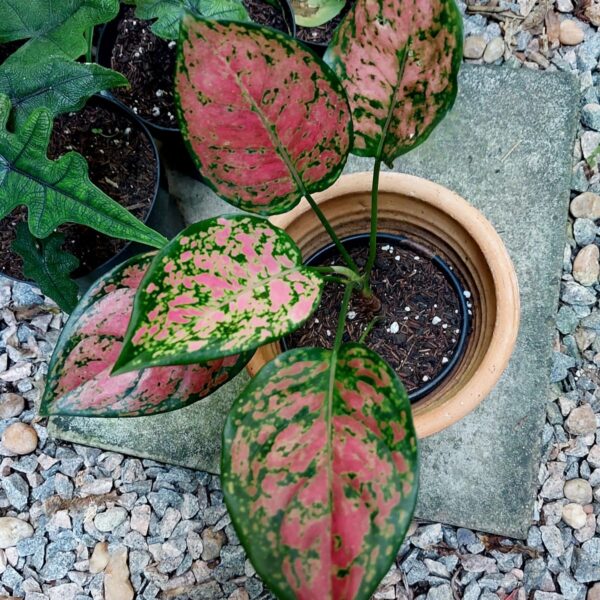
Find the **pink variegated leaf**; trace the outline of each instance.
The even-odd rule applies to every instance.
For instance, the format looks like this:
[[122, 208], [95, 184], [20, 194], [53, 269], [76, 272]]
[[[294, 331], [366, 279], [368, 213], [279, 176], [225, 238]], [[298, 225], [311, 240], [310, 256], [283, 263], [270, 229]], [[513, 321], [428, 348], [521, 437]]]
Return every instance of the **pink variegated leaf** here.
[[342, 86], [329, 67], [300, 43], [276, 31], [251, 24], [194, 19], [191, 15], [184, 20], [180, 36], [176, 81], [176, 96], [182, 132], [206, 181], [227, 201], [248, 211], [263, 214], [283, 213], [296, 205], [305, 191], [314, 192], [326, 189], [340, 176], [351, 144], [351, 121], [348, 103]]
[[206, 396], [239, 372], [250, 358], [248, 354], [223, 358], [205, 363], [186, 366], [152, 368], [111, 376], [111, 372], [123, 345], [123, 340], [132, 311], [135, 294], [153, 258], [151, 253], [129, 260], [101, 278], [83, 298], [71, 316], [60, 337], [51, 360], [47, 382], [40, 410], [41, 415], [71, 415], [105, 417], [150, 415], [181, 408]]
[[309, 347], [292, 350], [269, 362], [249, 384], [233, 406], [226, 423], [222, 456], [222, 486], [233, 524], [257, 572], [279, 598], [302, 600], [367, 600], [391, 566], [410, 523], [417, 496], [417, 442], [407, 394], [392, 369], [376, 354], [361, 344], [347, 344], [337, 352]]
[[341, 79], [348, 95], [353, 115], [354, 141], [352, 152], [360, 156], [380, 157], [390, 167], [396, 157], [409, 151], [424, 141], [454, 103], [457, 92], [457, 77], [462, 58], [462, 18], [453, 0], [358, 0], [335, 32], [324, 58]]
[[317, 307], [324, 281], [317, 271], [303, 265], [300, 251], [292, 239], [284, 231], [273, 226], [265, 219], [253, 216], [230, 216], [210, 219], [192, 225], [167, 244], [155, 258], [138, 291], [124, 347], [115, 367], [115, 373], [150, 366], [193, 363], [244, 352], [279, 338], [299, 327]]

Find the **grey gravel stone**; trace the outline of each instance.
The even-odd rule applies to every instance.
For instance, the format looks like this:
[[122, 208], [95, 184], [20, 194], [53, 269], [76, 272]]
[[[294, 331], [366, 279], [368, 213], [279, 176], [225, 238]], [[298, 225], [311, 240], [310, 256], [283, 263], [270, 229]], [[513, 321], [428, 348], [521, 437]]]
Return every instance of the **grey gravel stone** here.
[[427, 600], [454, 600], [454, 597], [451, 586], [448, 584], [443, 584], [436, 587], [431, 587], [427, 595]]
[[14, 473], [6, 477], [2, 478], [2, 487], [10, 504], [18, 510], [22, 510], [27, 506], [29, 493], [29, 487], [23, 477], [15, 473]]
[[113, 530], [123, 523], [127, 517], [127, 512], [124, 508], [118, 507], [108, 509], [104, 512], [100, 513], [95, 517], [94, 522], [95, 527], [101, 532], [108, 532]]
[[560, 352], [553, 352], [553, 362], [550, 376], [551, 382], [555, 383], [563, 380], [569, 375], [569, 369], [576, 367], [576, 360], [570, 356], [564, 354]]
[[565, 303], [573, 305], [595, 305], [596, 299], [594, 292], [582, 285], [571, 281], [563, 284], [563, 288], [561, 298]]
[[412, 536], [411, 543], [415, 546], [419, 548], [425, 549], [440, 543], [442, 541], [443, 535], [441, 524], [432, 524], [434, 525], [429, 525], [419, 528], [416, 534]]
[[556, 324], [559, 331], [564, 334], [568, 334], [574, 332], [579, 322], [579, 318], [572, 307], [562, 305], [560, 308], [556, 320]]

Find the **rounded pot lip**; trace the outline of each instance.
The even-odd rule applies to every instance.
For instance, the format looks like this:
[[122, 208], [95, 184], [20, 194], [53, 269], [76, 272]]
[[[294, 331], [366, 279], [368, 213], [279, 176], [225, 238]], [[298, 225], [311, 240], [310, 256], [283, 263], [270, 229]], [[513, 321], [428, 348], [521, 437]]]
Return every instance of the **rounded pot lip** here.
[[[514, 267], [504, 244], [495, 229], [482, 213], [457, 194], [440, 185], [416, 176], [391, 172], [384, 172], [380, 174], [379, 192], [396, 193], [417, 198], [447, 214], [466, 229], [478, 246], [486, 261], [492, 275], [497, 301], [492, 338], [479, 367], [473, 375], [458, 392], [451, 396], [444, 402], [434, 406], [425, 406], [417, 402], [413, 407], [413, 417], [418, 436], [422, 438], [435, 434], [455, 423], [474, 410], [493, 389], [508, 364], [517, 340], [520, 318], [520, 300], [518, 282]], [[315, 195], [316, 202], [320, 204], [336, 197], [357, 192], [370, 192], [372, 175], [369, 171], [342, 176], [333, 186]], [[270, 218], [272, 224], [285, 229], [300, 215], [310, 210], [308, 203], [304, 198], [296, 207], [287, 213]]]
[[[166, 190], [165, 178], [162, 169], [159, 153], [155, 141], [142, 120], [137, 117], [130, 109], [107, 94], [99, 93], [94, 95], [87, 101], [85, 106], [91, 105], [95, 103], [114, 110], [128, 119], [138, 128], [139, 128], [149, 141], [151, 145], [156, 164], [155, 170], [156, 174], [152, 200], [150, 204], [146, 215], [142, 222], [147, 222], [155, 206], [160, 189], [164, 187]], [[128, 241], [119, 252], [98, 266], [90, 272], [74, 279], [77, 282], [84, 279], [93, 277], [96, 279], [103, 273], [122, 262], [122, 257], [135, 242]], [[27, 283], [37, 288], [39, 286], [35, 281], [27, 279], [19, 279], [0, 272], [0, 276], [15, 282]], [[97, 273], [97, 277], [93, 276]]]

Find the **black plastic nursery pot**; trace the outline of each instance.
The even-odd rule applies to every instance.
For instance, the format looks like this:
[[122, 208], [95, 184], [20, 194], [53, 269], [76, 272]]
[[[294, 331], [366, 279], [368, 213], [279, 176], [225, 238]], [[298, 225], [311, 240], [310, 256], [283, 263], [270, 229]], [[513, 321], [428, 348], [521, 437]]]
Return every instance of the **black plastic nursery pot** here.
[[[140, 131], [149, 142], [154, 160], [154, 182], [151, 199], [145, 217], [140, 220], [168, 238], [172, 238], [184, 228], [183, 218], [176, 204], [169, 195], [167, 178], [154, 140], [145, 126], [132, 112], [122, 105], [109, 97], [102, 95], [94, 95], [85, 106], [100, 107], [117, 114], [129, 122], [131, 127]], [[99, 277], [127, 259], [137, 254], [150, 250], [148, 246], [135, 242], [125, 242], [122, 248], [110, 258], [94, 268], [89, 272], [81, 275], [75, 279], [81, 293], [85, 292]], [[24, 279], [18, 279], [9, 275], [1, 274], [15, 281], [24, 281], [36, 286], [35, 282]]]
[[[168, 166], [184, 174], [202, 181], [202, 177], [190, 155], [176, 120], [171, 125], [167, 126], [158, 122], [149, 115], [141, 114], [122, 91], [116, 90], [107, 93], [117, 102], [135, 112], [137, 116], [159, 142], [161, 151]], [[130, 15], [133, 7], [122, 4], [118, 16], [103, 26], [98, 39], [96, 58], [99, 65], [119, 71], [118, 65], [113, 64], [113, 52], [119, 36], [119, 27], [121, 22]], [[280, 4], [283, 18], [289, 31], [289, 35], [294, 37], [296, 29], [292, 10], [289, 0], [277, 0]], [[169, 44], [166, 40], [156, 37], [157, 44]], [[164, 72], [164, 66], [161, 64], [161, 76]], [[148, 89], [153, 90], [153, 86], [149, 85]]]
[[[464, 353], [471, 329], [471, 317], [465, 293], [465, 288], [453, 268], [441, 257], [437, 255], [428, 248], [406, 236], [389, 233], [379, 233], [376, 238], [379, 246], [394, 252], [405, 250], [403, 258], [410, 254], [409, 260], [416, 260], [419, 265], [428, 261], [448, 285], [447, 292], [451, 291], [454, 295], [453, 303], [457, 305], [455, 318], [458, 322], [458, 333], [452, 331], [451, 335], [456, 341], [451, 354], [433, 376], [409, 390], [409, 398], [413, 403], [433, 392], [451, 373], [459, 362]], [[305, 260], [305, 264], [313, 266], [327, 265], [335, 261], [339, 264], [345, 264], [339, 258], [339, 253], [335, 245], [331, 243], [320, 249]], [[341, 240], [344, 246], [351, 254], [353, 250], [368, 249], [370, 235], [367, 232], [346, 237]], [[297, 346], [296, 341], [303, 336], [297, 333], [282, 340], [282, 347], [287, 350]], [[428, 327], [443, 333], [447, 331], [441, 328], [441, 324]], [[401, 318], [407, 319], [410, 317], [406, 316]], [[370, 345], [368, 339], [365, 344]]]

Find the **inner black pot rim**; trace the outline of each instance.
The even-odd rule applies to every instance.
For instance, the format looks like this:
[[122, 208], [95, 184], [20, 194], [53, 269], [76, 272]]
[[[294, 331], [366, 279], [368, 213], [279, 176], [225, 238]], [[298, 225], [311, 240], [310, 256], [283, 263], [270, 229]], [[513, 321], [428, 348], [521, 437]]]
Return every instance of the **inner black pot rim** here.
[[[459, 335], [455, 351], [448, 362], [437, 375], [423, 385], [407, 393], [412, 404], [428, 395], [446, 379], [458, 364], [466, 349], [468, 337], [471, 329], [471, 318], [465, 294], [466, 290], [450, 265], [439, 256], [427, 248], [405, 236], [391, 233], [377, 233], [377, 242], [386, 243], [413, 250], [430, 259], [435, 266], [440, 270], [450, 284], [458, 299], [461, 322]], [[334, 243], [329, 243], [303, 262], [307, 265], [322, 264], [326, 259], [338, 252]], [[347, 236], [341, 239], [342, 244], [348, 249], [354, 248], [368, 242], [370, 237], [368, 233]], [[281, 343], [284, 350], [290, 349], [285, 338], [281, 338]]]

